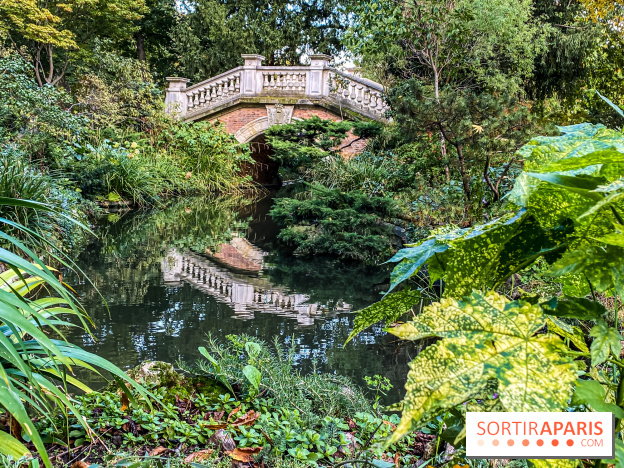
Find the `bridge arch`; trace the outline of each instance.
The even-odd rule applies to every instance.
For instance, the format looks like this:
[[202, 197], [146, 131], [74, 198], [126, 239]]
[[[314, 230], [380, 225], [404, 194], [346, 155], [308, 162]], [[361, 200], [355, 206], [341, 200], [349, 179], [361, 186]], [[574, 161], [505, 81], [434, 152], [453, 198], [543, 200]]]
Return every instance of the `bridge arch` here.
[[[177, 77], [169, 77], [165, 100], [167, 113], [188, 122], [204, 120], [222, 122], [229, 133], [233, 134], [240, 143], [252, 143], [252, 155], [256, 160], [256, 167], [250, 170], [257, 182], [269, 185], [275, 183], [274, 165], [267, 161], [268, 152], [263, 134], [270, 126], [285, 124], [314, 116], [334, 120], [370, 120], [385, 121], [386, 112], [389, 108], [384, 98], [384, 89], [380, 84], [336, 69], [329, 66], [330, 57], [325, 55], [310, 55], [311, 62], [309, 66], [262, 66], [263, 57], [258, 55], [243, 55], [244, 65], [187, 88], [188, 79]], [[339, 146], [339, 150], [345, 155], [358, 153], [363, 142], [349, 134]], [[273, 167], [262, 181], [256, 179], [266, 166]], [[254, 144], [263, 149], [254, 153]]]

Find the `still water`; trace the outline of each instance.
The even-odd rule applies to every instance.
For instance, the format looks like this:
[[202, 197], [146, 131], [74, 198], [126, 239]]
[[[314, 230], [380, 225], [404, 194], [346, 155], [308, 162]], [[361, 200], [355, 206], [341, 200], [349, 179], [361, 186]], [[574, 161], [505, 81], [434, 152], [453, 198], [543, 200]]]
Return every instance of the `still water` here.
[[[397, 346], [395, 339], [376, 327], [360, 335], [345, 347], [343, 345], [353, 326], [354, 312], [376, 301], [388, 285], [389, 270], [385, 267], [366, 267], [319, 258], [296, 258], [280, 250], [275, 239], [278, 231], [268, 214], [273, 199], [270, 195], [260, 199], [224, 198], [185, 200], [163, 210], [139, 211], [110, 215], [101, 221], [97, 239], [80, 256], [78, 265], [97, 288], [73, 275], [66, 278], [79, 294], [95, 325], [92, 336], [76, 329], [69, 335], [70, 340], [126, 369], [148, 360], [192, 362], [200, 358], [198, 347], [204, 346], [208, 335], [223, 341], [228, 334], [248, 334], [270, 342], [277, 336], [285, 344], [296, 343], [296, 365], [305, 373], [316, 369], [348, 376], [363, 387], [363, 377], [378, 374], [388, 377], [395, 386], [386, 399], [388, 403], [399, 400], [411, 357], [409, 348]], [[91, 384], [97, 386], [98, 380], [92, 377]]]

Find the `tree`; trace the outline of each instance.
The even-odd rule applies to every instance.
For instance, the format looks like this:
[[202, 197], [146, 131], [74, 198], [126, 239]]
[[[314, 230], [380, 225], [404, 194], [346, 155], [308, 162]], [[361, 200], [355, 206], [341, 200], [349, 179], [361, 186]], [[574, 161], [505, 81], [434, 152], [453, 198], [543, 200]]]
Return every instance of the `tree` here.
[[174, 49], [172, 34], [180, 15], [176, 8], [176, 0], [146, 0], [147, 11], [140, 20], [133, 22], [136, 28], [132, 40], [128, 41], [128, 51], [133, 52], [138, 60], [149, 64], [149, 68], [158, 80], [163, 80], [165, 76], [173, 75], [177, 59]]
[[37, 3], [33, 1], [23, 0], [17, 2], [3, 0], [0, 4], [0, 31], [21, 55], [33, 64], [38, 85], [57, 84], [64, 78], [70, 62], [71, 55], [79, 56], [89, 54], [89, 45], [95, 38], [108, 38], [119, 41], [132, 36], [135, 29], [132, 22], [140, 19], [146, 10], [144, 0], [96, 0], [89, 2], [78, 0], [59, 1], [55, 0], [47, 0]]
[[533, 0], [534, 15], [547, 25], [546, 46], [536, 57], [533, 77], [527, 84], [526, 88], [530, 98], [540, 101], [555, 95], [560, 99], [568, 102], [577, 98], [579, 91], [585, 84], [592, 68], [587, 64], [593, 52], [599, 44], [600, 38], [600, 28], [596, 24], [586, 21], [583, 17], [584, 8], [579, 0], [560, 2], [553, 2], [549, 0]]
[[340, 11], [338, 0], [187, 0], [181, 5], [184, 13], [173, 34], [180, 65], [180, 75], [199, 81], [231, 69], [241, 64], [240, 54], [255, 53], [265, 56], [267, 65], [299, 65], [304, 54], [313, 52], [337, 55], [342, 50], [339, 37], [346, 23]]
[[[398, 122], [408, 136], [424, 130], [442, 135], [456, 159], [466, 201], [470, 203], [473, 198], [474, 183], [472, 179], [482, 179], [493, 194], [493, 201], [497, 201], [501, 198], [500, 185], [516, 158], [515, 153], [528, 137], [528, 132], [531, 127], [531, 120], [528, 109], [511, 93], [501, 92], [495, 95], [487, 91], [481, 92], [469, 89], [457, 90], [442, 88], [438, 99], [419, 79], [409, 79], [391, 90], [389, 99]], [[504, 169], [492, 180], [491, 166], [504, 164]], [[482, 196], [475, 203], [480, 204]]]
[[[427, 132], [440, 135], [441, 159], [446, 163], [447, 179], [450, 180], [450, 161], [454, 156], [468, 204], [472, 194], [468, 161], [479, 161], [478, 154], [483, 155], [479, 169], [497, 199], [501, 197], [496, 185], [488, 179], [492, 158], [487, 151], [512, 153], [518, 147], [517, 134], [527, 122], [526, 109], [517, 104], [522, 94], [524, 81], [532, 75], [534, 56], [544, 48], [544, 32], [540, 31], [529, 0], [519, 2], [471, 0], [408, 0], [399, 3], [388, 1], [360, 3], [350, 10], [356, 15], [355, 26], [348, 32], [345, 40], [353, 52], [361, 58], [362, 65], [386, 56], [386, 63], [396, 63], [385, 71], [387, 80], [395, 85], [389, 97], [397, 123], [405, 128], [407, 141]], [[506, 151], [501, 149], [502, 143], [509, 144]], [[448, 144], [453, 147], [454, 152], [448, 152]], [[401, 85], [398, 80], [408, 80]]]

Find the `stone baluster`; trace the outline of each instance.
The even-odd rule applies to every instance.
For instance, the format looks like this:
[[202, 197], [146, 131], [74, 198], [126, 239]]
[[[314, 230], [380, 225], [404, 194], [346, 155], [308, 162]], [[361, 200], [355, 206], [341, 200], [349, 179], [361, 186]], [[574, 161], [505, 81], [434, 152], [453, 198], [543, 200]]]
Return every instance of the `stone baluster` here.
[[198, 106], [198, 91], [196, 90], [192, 92], [193, 98], [193, 105], [192, 107], [194, 108]]
[[211, 101], [216, 101], [218, 96], [217, 95], [217, 89], [216, 85], [212, 84], [211, 87]]
[[236, 75], [235, 82], [235, 90], [238, 95], [240, 92], [240, 73]]
[[380, 93], [376, 93], [377, 95], [377, 110], [380, 115], [385, 109], [385, 104], [383, 101], [383, 99]]
[[204, 105], [206, 101], [205, 97], [206, 93], [206, 88], [201, 88], [199, 92], [199, 103], [202, 107]]
[[356, 87], [357, 85], [355, 83], [351, 82], [350, 85], [351, 91], [349, 96], [349, 100], [354, 101], [356, 100]]
[[370, 95], [370, 102], [369, 107], [372, 111], [376, 111], [377, 101], [377, 95], [375, 92], [371, 92]]
[[364, 86], [362, 85], [357, 85], [357, 99], [356, 97], [357, 105], [360, 106], [361, 106], [363, 99], [363, 90]]
[[234, 82], [234, 78], [233, 76], [228, 78], [229, 82], [229, 93], [230, 95], [234, 94], [235, 88]]
[[364, 95], [363, 106], [365, 110], [368, 110], [370, 104], [370, 100], [371, 94], [370, 89], [366, 88], [364, 91]]
[[269, 87], [269, 77], [267, 72], [263, 72], [263, 89], [268, 89]]

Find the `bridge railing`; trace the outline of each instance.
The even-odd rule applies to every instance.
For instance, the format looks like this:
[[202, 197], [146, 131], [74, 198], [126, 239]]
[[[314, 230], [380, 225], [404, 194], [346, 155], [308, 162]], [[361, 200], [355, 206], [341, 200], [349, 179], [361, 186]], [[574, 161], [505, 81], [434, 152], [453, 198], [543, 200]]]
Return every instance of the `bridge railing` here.
[[360, 112], [373, 118], [382, 119], [389, 108], [383, 98], [384, 88], [379, 84], [329, 67], [330, 56], [322, 55], [310, 55], [311, 62], [309, 66], [262, 66], [263, 57], [258, 55], [242, 55], [245, 61], [244, 65], [187, 88], [188, 79], [176, 77], [167, 78], [169, 85], [166, 95], [167, 112], [177, 115], [184, 119], [192, 119], [194, 115], [202, 114], [228, 105], [242, 98], [265, 97], [295, 97], [301, 99], [327, 99], [340, 106]]

